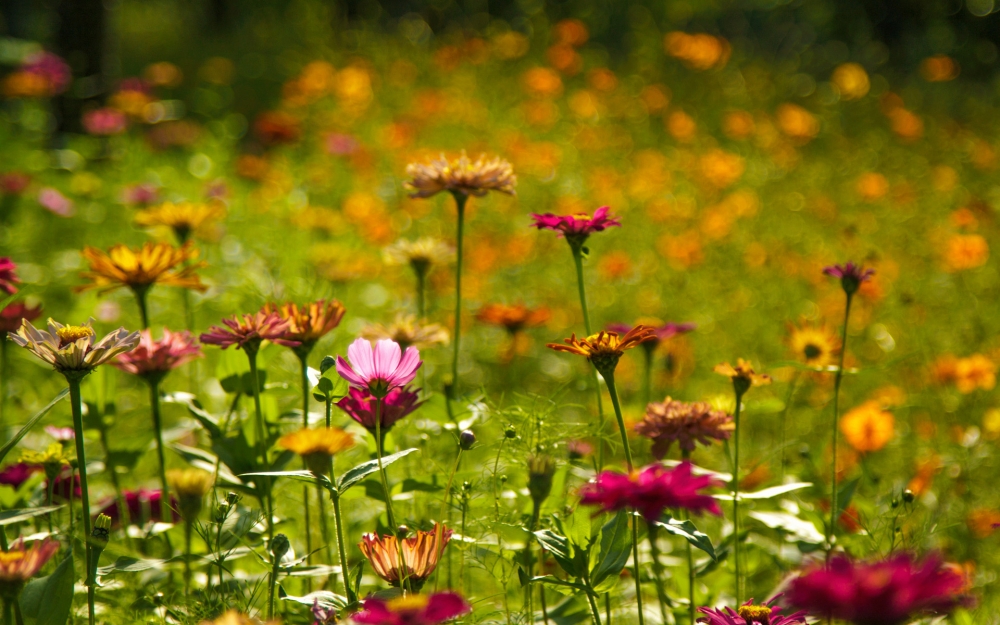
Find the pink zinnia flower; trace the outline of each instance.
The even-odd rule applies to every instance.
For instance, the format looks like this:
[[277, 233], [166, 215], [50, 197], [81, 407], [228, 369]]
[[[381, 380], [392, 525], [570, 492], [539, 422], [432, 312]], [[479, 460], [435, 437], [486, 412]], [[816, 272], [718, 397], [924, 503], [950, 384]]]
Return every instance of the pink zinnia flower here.
[[713, 409], [707, 402], [681, 402], [668, 397], [662, 402], [652, 402], [647, 405], [645, 414], [642, 420], [633, 427], [636, 432], [653, 440], [652, 453], [655, 458], [660, 459], [666, 456], [674, 442], [679, 443], [680, 448], [686, 452], [694, 451], [698, 443], [707, 446], [718, 440], [728, 440], [734, 428], [733, 418], [723, 411]]
[[68, 87], [72, 77], [72, 73], [68, 64], [59, 56], [50, 52], [41, 52], [28, 57], [21, 67], [23, 71], [44, 77], [48, 83], [50, 96], [64, 92]]
[[922, 562], [917, 562], [908, 554], [902, 553], [884, 561], [872, 562], [856, 562], [843, 555], [834, 556], [827, 566], [814, 567], [792, 581], [787, 592], [787, 603], [792, 607], [804, 609], [813, 616], [847, 621], [859, 625], [898, 625], [922, 614], [945, 614], [962, 603], [961, 590], [965, 584], [962, 576], [943, 565], [939, 557], [933, 555]]
[[622, 225], [616, 216], [608, 216], [609, 207], [604, 206], [597, 209], [592, 217], [586, 214], [578, 215], [565, 215], [561, 216], [548, 213], [531, 215], [534, 220], [533, 226], [539, 229], [547, 229], [557, 232], [560, 236], [564, 236], [572, 243], [576, 242], [580, 243], [593, 233], [602, 231], [609, 227]]
[[75, 430], [71, 427], [59, 427], [51, 425], [45, 426], [44, 431], [57, 441], [62, 442], [72, 441], [75, 440]]
[[[384, 432], [391, 428], [394, 424], [416, 410], [423, 402], [419, 401], [418, 394], [405, 388], [400, 387], [389, 391], [383, 399], [380, 411], [380, 430]], [[367, 389], [360, 389], [351, 387], [348, 394], [335, 404], [357, 422], [373, 433], [376, 431], [376, 405], [377, 397]]]
[[351, 154], [357, 151], [360, 146], [358, 141], [350, 135], [337, 133], [331, 133], [326, 136], [326, 150], [329, 154], [334, 155], [342, 156]]
[[159, 202], [159, 188], [153, 184], [145, 183], [140, 183], [125, 187], [122, 191], [121, 201], [128, 206], [148, 206]]
[[875, 275], [875, 270], [870, 268], [866, 269], [860, 265], [856, 265], [852, 262], [848, 262], [843, 265], [836, 265], [828, 266], [823, 269], [823, 274], [840, 279], [843, 290], [850, 296], [857, 291], [861, 284], [871, 279]]
[[7, 195], [14, 196], [22, 194], [30, 183], [31, 179], [29, 175], [19, 172], [8, 172], [0, 175], [0, 195]]
[[57, 190], [51, 187], [46, 187], [39, 190], [38, 200], [39, 204], [54, 214], [64, 217], [69, 217], [73, 215], [74, 211], [74, 203]]
[[85, 112], [82, 117], [82, 124], [84, 128], [89, 134], [99, 136], [107, 136], [119, 134], [125, 131], [127, 124], [127, 116], [119, 110], [114, 108], [106, 107]]
[[165, 328], [161, 340], [154, 340], [149, 329], [141, 330], [139, 344], [130, 352], [119, 355], [113, 365], [119, 369], [140, 377], [159, 379], [167, 373], [203, 355], [200, 347], [189, 331], [172, 332]]
[[804, 625], [806, 621], [806, 611], [801, 611], [786, 615], [781, 615], [782, 608], [773, 605], [781, 595], [777, 595], [765, 604], [754, 605], [752, 598], [735, 610], [729, 607], [718, 609], [702, 607], [697, 610], [706, 616], [700, 617], [698, 621], [710, 625]]
[[713, 497], [697, 492], [704, 488], [722, 486], [722, 482], [710, 476], [693, 476], [691, 462], [684, 462], [673, 469], [667, 469], [659, 464], [654, 464], [628, 475], [612, 471], [603, 471], [596, 479], [580, 488], [581, 503], [585, 505], [598, 505], [607, 512], [628, 508], [637, 510], [649, 522], [657, 521], [666, 508], [681, 508], [697, 513], [706, 511], [721, 516], [721, 509]]
[[283, 319], [276, 313], [266, 313], [262, 311], [256, 313], [230, 317], [221, 322], [227, 327], [212, 326], [207, 333], [203, 333], [199, 338], [202, 343], [215, 345], [225, 349], [232, 345], [236, 345], [237, 349], [242, 348], [251, 352], [256, 352], [264, 340], [290, 347], [299, 346], [299, 342], [283, 338], [291, 330], [291, 324], [289, 320]]
[[17, 292], [15, 284], [21, 282], [16, 273], [16, 264], [8, 257], [0, 257], [0, 291], [4, 292], [8, 294], [13, 294]]
[[405, 386], [416, 377], [416, 372], [422, 364], [417, 347], [410, 346], [401, 354], [400, 345], [389, 339], [378, 340], [374, 349], [367, 339], [358, 338], [348, 348], [348, 356], [350, 363], [340, 356], [337, 357], [336, 368], [338, 373], [354, 387], [368, 390], [379, 399], [385, 398], [392, 389]]
[[373, 597], [363, 601], [362, 610], [352, 615], [351, 619], [356, 623], [367, 625], [435, 625], [470, 612], [472, 608], [459, 594], [451, 592], [441, 592], [430, 595], [411, 594], [386, 601]]
[[[675, 336], [687, 333], [696, 329], [697, 324], [693, 323], [668, 323], [658, 326], [652, 326], [655, 333], [655, 339], [643, 343], [643, 347], [649, 351], [653, 351], [661, 343]], [[627, 334], [634, 326], [622, 323], [612, 323], [607, 326], [607, 330], [623, 335]]]
[[[164, 521], [162, 514], [162, 508], [160, 504], [162, 497], [162, 490], [141, 489], [123, 492], [123, 498], [128, 511], [130, 524], [142, 526], [149, 521], [160, 522]], [[117, 499], [108, 501], [100, 512], [111, 517], [114, 526], [121, 527], [122, 515]], [[181, 518], [177, 511], [177, 500], [171, 495], [169, 505], [172, 518], [165, 522], [177, 522]]]
[[22, 301], [13, 303], [0, 310], [0, 336], [4, 335], [9, 332], [15, 332], [22, 326], [22, 322], [26, 320], [30, 322], [40, 317], [42, 309], [41, 306], [29, 306]]

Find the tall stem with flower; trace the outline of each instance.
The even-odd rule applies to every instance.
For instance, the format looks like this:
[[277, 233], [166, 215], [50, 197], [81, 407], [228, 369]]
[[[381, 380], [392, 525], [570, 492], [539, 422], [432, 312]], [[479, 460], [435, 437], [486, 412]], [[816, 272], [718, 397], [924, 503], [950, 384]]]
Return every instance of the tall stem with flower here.
[[[81, 326], [65, 326], [49, 319], [47, 331], [40, 331], [25, 319], [17, 332], [9, 334], [10, 339], [52, 366], [65, 377], [69, 388], [79, 472], [82, 492], [84, 543], [88, 573], [91, 569], [92, 556], [89, 542], [92, 530], [86, 456], [84, 446], [83, 405], [80, 385], [83, 379], [98, 366], [134, 348], [139, 342], [139, 332], [128, 333], [123, 327], [94, 343], [95, 334], [91, 326], [92, 320]], [[89, 624], [94, 625], [95, 581], [87, 574]]]
[[829, 522], [826, 529], [826, 540], [828, 548], [827, 559], [833, 551], [836, 525], [839, 517], [838, 467], [839, 415], [840, 411], [839, 404], [841, 383], [843, 376], [850, 311], [853, 297], [863, 283], [871, 279], [875, 273], [873, 269], [864, 269], [863, 266], [849, 262], [844, 265], [827, 266], [823, 271], [826, 275], [840, 279], [842, 289], [845, 294], [845, 309], [838, 366], [835, 374], [833, 406], [832, 435], [831, 504]]
[[734, 568], [734, 585], [736, 602], [740, 603], [742, 598], [741, 541], [739, 533], [740, 529], [739, 518], [739, 504], [740, 500], [739, 489], [740, 418], [743, 395], [753, 386], [770, 384], [771, 380], [770, 376], [756, 373], [749, 362], [739, 358], [735, 367], [727, 363], [717, 365], [714, 369], [716, 373], [730, 378], [734, 389], [735, 403], [733, 418], [734, 427], [733, 434], [734, 449], [732, 485], [733, 508]]

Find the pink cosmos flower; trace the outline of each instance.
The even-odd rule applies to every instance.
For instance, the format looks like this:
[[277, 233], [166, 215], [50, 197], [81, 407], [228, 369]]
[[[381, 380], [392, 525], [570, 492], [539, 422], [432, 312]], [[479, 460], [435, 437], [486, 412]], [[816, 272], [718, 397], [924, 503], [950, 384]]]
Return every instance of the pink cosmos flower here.
[[155, 204], [159, 201], [159, 188], [153, 184], [145, 183], [140, 183], [125, 187], [122, 191], [121, 198], [122, 203], [131, 206], [148, 206]]
[[353, 386], [360, 389], [367, 389], [378, 398], [385, 398], [392, 389], [402, 387], [411, 382], [422, 363], [417, 347], [410, 346], [401, 354], [400, 345], [389, 339], [378, 340], [374, 349], [367, 339], [358, 338], [348, 348], [348, 356], [350, 363], [339, 355], [336, 364], [337, 372]]
[[0, 311], [0, 337], [10, 332], [15, 332], [22, 326], [22, 322], [26, 320], [30, 322], [40, 317], [42, 310], [40, 305], [32, 307], [21, 301], [10, 304]]
[[362, 610], [351, 616], [353, 622], [365, 625], [437, 625], [472, 611], [472, 607], [459, 594], [451, 592], [442, 592], [429, 595], [412, 594], [387, 601], [373, 597], [363, 601]]
[[69, 65], [59, 56], [50, 52], [42, 52], [29, 56], [21, 66], [21, 70], [44, 77], [48, 83], [50, 96], [62, 93], [68, 88], [72, 75]]
[[57, 441], [62, 442], [66, 442], [75, 440], [75, 430], [71, 427], [59, 427], [51, 425], [46, 425], [44, 431]]
[[123, 371], [145, 378], [159, 378], [170, 371], [204, 355], [200, 347], [189, 331], [172, 332], [164, 327], [163, 336], [159, 341], [153, 339], [151, 331], [147, 329], [140, 331], [139, 345], [130, 352], [119, 355], [113, 365]]
[[15, 284], [21, 282], [16, 273], [16, 264], [8, 257], [0, 257], [0, 291], [4, 292], [8, 294], [13, 294], [17, 292]]
[[705, 511], [715, 515], [721, 515], [721, 509], [713, 497], [697, 492], [703, 488], [723, 486], [722, 482], [710, 476], [693, 476], [691, 462], [684, 462], [673, 469], [667, 469], [659, 464], [650, 465], [629, 475], [611, 471], [603, 471], [596, 479], [580, 488], [581, 503], [585, 505], [597, 505], [607, 512], [628, 508], [638, 510], [648, 522], [657, 521], [666, 508], [682, 508], [699, 514]]
[[85, 112], [82, 117], [82, 124], [87, 133], [97, 136], [107, 136], [121, 134], [127, 127], [127, 116], [121, 111], [114, 108], [106, 107]]
[[256, 313], [230, 317], [221, 322], [227, 327], [212, 326], [207, 333], [203, 333], [199, 338], [202, 343], [215, 345], [225, 349], [232, 345], [250, 351], [256, 352], [262, 341], [267, 340], [274, 343], [290, 347], [299, 346], [299, 342], [282, 338], [291, 330], [290, 320], [282, 319], [277, 312], [267, 313], [261, 311]]
[[51, 187], [44, 187], [39, 191], [38, 200], [40, 205], [55, 214], [64, 217], [69, 217], [73, 215], [74, 211], [74, 203], [57, 190]]
[[909, 554], [901, 553], [887, 560], [872, 562], [856, 562], [843, 555], [834, 556], [828, 566], [815, 566], [792, 581], [787, 592], [787, 602], [790, 606], [803, 609], [813, 616], [847, 621], [856, 625], [898, 625], [922, 614], [945, 614], [963, 602], [960, 593], [965, 583], [961, 575], [943, 565], [940, 557], [933, 555], [922, 562], [917, 562]]
[[[380, 430], [384, 432], [391, 428], [395, 423], [404, 418], [417, 409], [422, 404], [417, 393], [402, 387], [398, 387], [388, 392], [382, 400], [382, 405], [380, 409]], [[373, 433], [375, 432], [376, 408], [377, 397], [367, 389], [360, 389], [351, 387], [348, 394], [335, 404], [357, 422]]]
[[699, 622], [711, 625], [804, 625], [806, 621], [805, 617], [807, 613], [802, 611], [787, 615], [780, 614], [783, 608], [773, 605], [781, 595], [777, 595], [765, 604], [754, 605], [752, 598], [735, 610], [729, 607], [718, 609], [702, 607], [697, 610], [706, 616], [699, 618]]
[[848, 262], [843, 265], [836, 265], [828, 266], [823, 269], [823, 274], [840, 279], [843, 290], [850, 295], [857, 291], [861, 284], [871, 279], [875, 275], [875, 270], [870, 268], [866, 269], [860, 265], [856, 265], [852, 262]]
[[8, 172], [0, 175], [0, 195], [8, 195], [12, 196], [21, 195], [30, 183], [31, 179], [29, 175], [19, 172]]
[[616, 216], [608, 216], [609, 207], [604, 206], [597, 209], [592, 218], [588, 215], [566, 215], [560, 216], [549, 213], [531, 215], [534, 220], [533, 226], [539, 229], [547, 229], [557, 232], [560, 236], [564, 236], [573, 241], [582, 241], [595, 232], [599, 232], [613, 226], [621, 226], [620, 222]]

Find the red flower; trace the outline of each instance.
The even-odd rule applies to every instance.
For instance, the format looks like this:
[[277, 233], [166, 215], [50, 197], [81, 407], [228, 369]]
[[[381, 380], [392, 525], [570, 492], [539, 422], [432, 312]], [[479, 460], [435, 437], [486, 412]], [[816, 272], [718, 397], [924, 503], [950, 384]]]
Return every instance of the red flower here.
[[906, 622], [920, 614], [944, 614], [962, 603], [961, 590], [964, 584], [962, 576], [944, 566], [938, 556], [932, 556], [922, 562], [916, 562], [910, 555], [903, 553], [884, 561], [872, 562], [856, 562], [843, 555], [835, 556], [828, 565], [814, 567], [792, 581], [787, 594], [787, 602], [790, 606], [807, 610], [813, 616], [843, 620], [859, 625], [894, 625]]
[[136, 348], [127, 353], [120, 354], [113, 364], [119, 369], [141, 377], [161, 377], [168, 372], [202, 356], [201, 348], [187, 330], [174, 333], [165, 328], [161, 340], [154, 340], [149, 329], [140, 331], [140, 341]]
[[16, 332], [22, 325], [23, 321], [33, 321], [41, 316], [41, 305], [32, 307], [22, 302], [15, 302], [0, 310], [0, 333], [5, 334], [11, 332]]
[[[383, 433], [422, 405], [417, 393], [401, 387], [390, 390], [382, 401], [379, 427]], [[351, 387], [348, 395], [339, 400], [336, 405], [349, 415], [353, 419], [374, 434], [375, 428], [377, 398], [368, 390]]]
[[615, 511], [627, 508], [638, 510], [648, 522], [657, 521], [666, 508], [681, 508], [697, 513], [706, 511], [721, 516], [721, 509], [713, 497], [697, 492], [704, 488], [722, 486], [722, 482], [710, 476], [693, 476], [691, 462], [684, 462], [673, 469], [667, 469], [659, 464], [651, 465], [629, 475], [607, 470], [599, 474], [595, 481], [584, 485], [580, 490], [581, 502], [586, 505], [600, 505], [604, 511]]
[[374, 597], [364, 600], [362, 610], [352, 616], [353, 622], [365, 625], [435, 625], [470, 612], [472, 608], [459, 594], [451, 592], [442, 592], [429, 595], [413, 594], [386, 601]]
[[256, 351], [262, 341], [267, 340], [284, 346], [293, 347], [300, 345], [299, 341], [288, 340], [284, 338], [291, 330], [291, 320], [283, 319], [276, 313], [266, 313], [262, 311], [257, 313], [230, 317], [221, 322], [227, 327], [212, 326], [207, 333], [203, 333], [199, 338], [202, 343], [216, 345], [224, 349], [232, 345], [236, 345], [238, 349], [242, 348]]
[[533, 226], [539, 229], [550, 229], [569, 239], [581, 242], [594, 232], [599, 232], [613, 226], [622, 226], [616, 215], [608, 217], [609, 207], [605, 206], [597, 209], [592, 217], [588, 215], [565, 215], [561, 216], [548, 213], [531, 215], [534, 220]]

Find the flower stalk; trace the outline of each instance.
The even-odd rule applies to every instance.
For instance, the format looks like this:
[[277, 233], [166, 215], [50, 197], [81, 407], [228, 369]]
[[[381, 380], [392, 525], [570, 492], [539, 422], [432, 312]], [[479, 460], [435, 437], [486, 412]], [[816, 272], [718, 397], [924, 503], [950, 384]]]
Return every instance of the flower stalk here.
[[455, 200], [457, 211], [456, 263], [455, 272], [455, 308], [453, 342], [451, 392], [447, 398], [449, 404], [458, 387], [458, 363], [460, 343], [462, 300], [461, 284], [462, 278], [465, 207], [469, 196], [461, 192], [456, 191], [451, 193]]
[[89, 485], [87, 476], [86, 457], [84, 445], [84, 437], [82, 399], [80, 384], [83, 377], [89, 372], [67, 371], [65, 374], [69, 387], [75, 437], [78, 469], [80, 475], [82, 507], [83, 511], [83, 533], [85, 540], [86, 563], [88, 574], [85, 583], [87, 588], [88, 618], [89, 625], [95, 625], [95, 588], [94, 581], [89, 574], [92, 569], [92, 554], [89, 541], [92, 531], [90, 512]]

